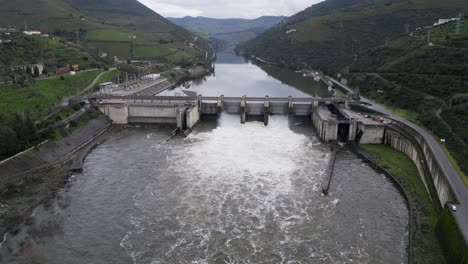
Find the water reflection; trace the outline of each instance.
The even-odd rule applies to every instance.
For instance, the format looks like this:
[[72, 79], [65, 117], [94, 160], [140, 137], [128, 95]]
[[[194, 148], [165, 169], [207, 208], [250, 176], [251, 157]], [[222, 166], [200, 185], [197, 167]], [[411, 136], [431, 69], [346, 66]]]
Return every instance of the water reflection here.
[[300, 72], [296, 72], [276, 66], [257, 64], [250, 61], [246, 61], [245, 58], [237, 56], [231, 48], [218, 54], [217, 61], [214, 66], [216, 71], [212, 75], [197, 79], [173, 89], [165, 91], [159, 94], [161, 96], [194, 96], [198, 95], [213, 96], [225, 95], [226, 96], [258, 96], [285, 97], [289, 96], [300, 97], [320, 96], [321, 97], [330, 97], [331, 93], [327, 90], [327, 86], [321, 82], [315, 82], [312, 77], [306, 77]]

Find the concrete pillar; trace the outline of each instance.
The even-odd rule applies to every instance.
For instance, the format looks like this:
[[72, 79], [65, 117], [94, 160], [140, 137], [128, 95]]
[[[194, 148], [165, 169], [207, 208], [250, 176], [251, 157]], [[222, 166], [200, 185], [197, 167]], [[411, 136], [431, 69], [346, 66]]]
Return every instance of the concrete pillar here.
[[353, 117], [351, 120], [349, 133], [348, 137], [349, 141], [354, 141], [356, 140], [356, 136], [357, 126], [356, 119], [355, 121]]
[[190, 106], [186, 111], [186, 120], [187, 128], [190, 129], [197, 125], [200, 119], [200, 112], [197, 106]]
[[198, 95], [198, 107], [200, 111], [202, 107], [202, 95], [200, 95], [202, 94]]
[[246, 95], [242, 96], [240, 104], [240, 112], [241, 124], [245, 124], [246, 120], [246, 96], [244, 96]]
[[294, 105], [292, 96], [288, 96], [288, 108], [290, 113], [294, 112], [293, 111], [293, 109]]
[[267, 126], [269, 121], [269, 115], [270, 111], [269, 102], [269, 96], [265, 96], [264, 107], [264, 125]]
[[217, 105], [217, 110], [218, 116], [221, 112], [222, 113], [224, 106], [224, 95], [222, 95], [218, 98]]
[[181, 130], [181, 131], [185, 131], [187, 127], [186, 113], [187, 107], [184, 105], [182, 105], [177, 108], [176, 114], [177, 128]]

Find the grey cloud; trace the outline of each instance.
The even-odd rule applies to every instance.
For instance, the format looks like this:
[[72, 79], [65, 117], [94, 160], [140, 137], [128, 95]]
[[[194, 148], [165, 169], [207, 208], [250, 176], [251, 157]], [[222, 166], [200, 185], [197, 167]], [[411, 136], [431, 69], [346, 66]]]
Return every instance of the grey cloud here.
[[281, 15], [290, 16], [316, 3], [321, 2], [321, 0], [262, 0], [233, 0], [229, 1], [205, 0], [138, 0], [142, 3], [164, 16], [168, 17], [201, 16], [217, 18], [254, 18], [266, 15]]

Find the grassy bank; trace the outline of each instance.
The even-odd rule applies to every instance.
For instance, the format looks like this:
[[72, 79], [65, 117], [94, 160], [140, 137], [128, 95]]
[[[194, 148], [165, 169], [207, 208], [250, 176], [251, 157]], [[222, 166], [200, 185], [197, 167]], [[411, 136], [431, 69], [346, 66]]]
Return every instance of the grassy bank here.
[[465, 264], [468, 263], [468, 246], [465, 242], [457, 226], [453, 217], [448, 208], [444, 208], [444, 209], [441, 213], [440, 219], [437, 225], [436, 230], [437, 234], [441, 239], [441, 243], [443, 248], [446, 253], [447, 259], [449, 263], [461, 263]]
[[435, 230], [439, 216], [433, 205], [414, 163], [404, 154], [395, 150], [390, 147], [382, 145], [361, 145], [361, 147], [371, 154], [371, 159], [381, 167], [386, 170], [399, 180], [409, 194], [413, 202], [414, 211], [413, 222], [413, 247], [414, 263], [445, 263], [443, 252], [437, 238]]
[[97, 84], [107, 82], [113, 82], [115, 78], [122, 73], [122, 71], [117, 69], [112, 69], [114, 70], [110, 70], [102, 75], [98, 80], [96, 83]]
[[55, 111], [63, 99], [78, 93], [87, 87], [102, 71], [100, 70], [91, 70], [78, 73], [73, 76], [66, 76], [53, 78], [37, 81], [32, 80], [27, 82], [22, 85], [11, 83], [0, 84], [0, 159], [4, 159], [41, 142], [47, 139], [59, 138], [62, 134], [67, 134], [61, 129], [56, 129], [50, 132], [46, 127], [60, 120], [49, 120], [53, 123], [49, 123], [44, 124], [40, 127], [34, 124], [35, 121]]
[[15, 113], [22, 112], [28, 114], [31, 119], [34, 120], [46, 114], [51, 111], [56, 107], [60, 105], [62, 99], [75, 94], [86, 88], [103, 70], [89, 70], [91, 71], [80, 72], [73, 76], [56, 77], [38, 81], [33, 81], [28, 83], [23, 87], [18, 87], [14, 84], [10, 83], [0, 85], [0, 108], [3, 118], [8, 119], [8, 116], [14, 116]]
[[[373, 98], [374, 101], [388, 110], [400, 116], [405, 118], [410, 121], [424, 129], [432, 135], [439, 143], [439, 144], [447, 156], [452, 165], [460, 176], [467, 187], [468, 185], [468, 176], [461, 168], [456, 158], [452, 154], [455, 150], [450, 151], [446, 143], [440, 143], [440, 136], [436, 135], [436, 127], [434, 127], [434, 131], [428, 128], [425, 124], [420, 121], [421, 114], [419, 113], [396, 107], [386, 104], [380, 100]], [[463, 122], [460, 123], [464, 124]], [[460, 154], [463, 155], [463, 153]]]

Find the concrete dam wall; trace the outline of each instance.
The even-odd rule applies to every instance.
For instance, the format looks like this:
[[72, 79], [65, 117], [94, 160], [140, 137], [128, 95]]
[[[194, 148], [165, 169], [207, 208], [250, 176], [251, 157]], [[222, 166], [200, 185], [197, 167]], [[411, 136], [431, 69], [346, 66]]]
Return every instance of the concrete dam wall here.
[[457, 202], [450, 185], [445, 174], [443, 172], [429, 146], [422, 136], [411, 128], [401, 123], [395, 121], [394, 127], [388, 127], [386, 133], [384, 143], [405, 154], [414, 162], [425, 185], [428, 192], [437, 203], [436, 205], [440, 208], [449, 202]]
[[264, 124], [268, 125], [270, 115], [283, 115], [310, 116], [321, 140], [326, 141], [354, 141], [358, 136], [362, 144], [381, 144], [383, 140], [385, 125], [378, 121], [354, 112], [346, 108], [347, 99], [327, 98], [320, 99], [316, 98], [297, 98], [289, 97], [285, 98], [255, 97], [192, 97], [121, 97], [111, 96], [107, 97], [95, 98], [94, 101], [101, 111], [117, 124], [174, 124], [182, 131], [191, 130], [199, 121], [203, 115], [217, 115], [222, 112], [230, 114], [240, 114], [240, 123], [245, 123], [249, 116], [263, 117]]

